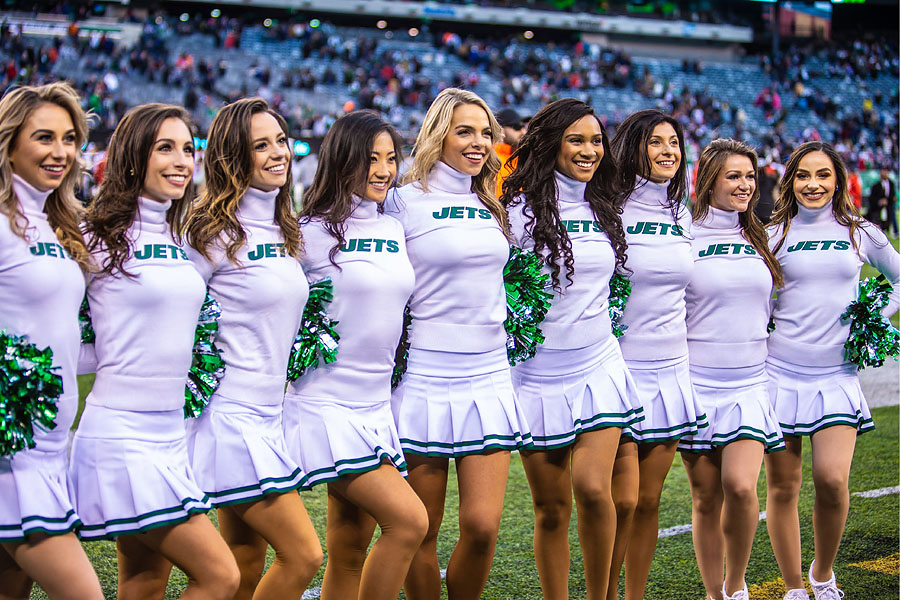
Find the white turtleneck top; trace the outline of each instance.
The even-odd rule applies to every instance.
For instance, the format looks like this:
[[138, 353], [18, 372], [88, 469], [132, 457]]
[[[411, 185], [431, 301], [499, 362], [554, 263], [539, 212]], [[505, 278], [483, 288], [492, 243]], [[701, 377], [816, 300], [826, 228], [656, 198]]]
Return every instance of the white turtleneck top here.
[[77, 316], [85, 284], [81, 269], [61, 245], [44, 212], [44, 205], [51, 192], [40, 191], [18, 176], [13, 174], [13, 189], [27, 223], [24, 239], [13, 233], [7, 216], [0, 212], [0, 319], [0, 329], [12, 335], [27, 336], [27, 341], [42, 350], [49, 346], [53, 352], [53, 361], [63, 382], [63, 392], [57, 403], [56, 427], [48, 432], [34, 427], [36, 449], [51, 452], [64, 450], [77, 409], [78, 397], [76, 370], [79, 352], [80, 334]]
[[[612, 336], [608, 309], [609, 281], [615, 269], [615, 253], [607, 234], [602, 229], [585, 198], [586, 183], [573, 180], [555, 171], [559, 215], [565, 227], [571, 243], [575, 268], [571, 286], [566, 278], [566, 270], [561, 256], [559, 277], [562, 291], [555, 290], [551, 307], [541, 325], [545, 340], [541, 347], [549, 349], [574, 349], [589, 346]], [[534, 250], [533, 225], [527, 226], [532, 214], [523, 201], [510, 208], [510, 225], [516, 244], [525, 249]], [[550, 270], [545, 264], [543, 271], [549, 274]]]
[[505, 349], [506, 333], [503, 324], [506, 318], [506, 299], [503, 281], [503, 269], [509, 257], [509, 245], [497, 221], [471, 190], [472, 178], [438, 161], [427, 177], [427, 192], [417, 183], [408, 184], [390, 193], [385, 203], [385, 212], [397, 218], [404, 228], [410, 261], [415, 271], [416, 284], [410, 304], [413, 321], [410, 334], [410, 349], [465, 353], [481, 353]]
[[[838, 366], [845, 363], [843, 346], [849, 335], [849, 323], [841, 323], [840, 316], [850, 303], [857, 299], [861, 267], [865, 261], [884, 274], [893, 286], [889, 305], [882, 311], [887, 317], [897, 311], [900, 297], [900, 258], [882, 231], [870, 223], [863, 220], [857, 239], [859, 253], [855, 252], [851, 243], [849, 229], [835, 221], [830, 203], [821, 209], [809, 209], [799, 204], [797, 214], [791, 221], [787, 236], [775, 255], [783, 267], [785, 286], [777, 291], [774, 314], [776, 328], [769, 337], [768, 350], [770, 356], [792, 364], [817, 367]], [[772, 228], [770, 232], [770, 246], [774, 248], [781, 238], [781, 228]]]
[[194, 250], [188, 252], [207, 284], [211, 294], [220, 304], [222, 311], [216, 343], [226, 364], [225, 375], [211, 403], [215, 403], [216, 396], [252, 405], [282, 405], [289, 354], [302, 317], [302, 311], [308, 296], [308, 284], [299, 260], [284, 252], [281, 229], [275, 221], [275, 206], [278, 189], [268, 193], [250, 187], [239, 203], [237, 217], [247, 235], [246, 243], [236, 254], [238, 265], [227, 260], [222, 240], [211, 248], [212, 261], [207, 260]]
[[305, 397], [338, 401], [344, 404], [386, 402], [390, 400], [395, 351], [402, 332], [405, 308], [413, 289], [415, 278], [406, 250], [406, 243], [402, 226], [392, 217], [378, 213], [378, 203], [354, 197], [355, 205], [350, 218], [345, 222], [344, 243], [334, 258], [338, 268], [330, 262], [329, 253], [337, 242], [326, 230], [321, 220], [312, 220], [301, 226], [305, 247], [304, 269], [311, 284], [330, 276], [334, 286], [334, 299], [327, 308], [330, 317], [338, 321], [336, 329], [340, 337], [337, 360], [308, 372], [291, 385], [288, 392]]
[[[139, 196], [137, 213], [127, 234], [132, 243], [132, 254], [122, 265], [134, 278], [119, 273], [91, 277], [87, 291], [95, 337], [94, 349], [97, 362], [96, 381], [85, 403], [121, 410], [140, 411], [158, 411], [177, 410], [184, 405], [184, 386], [191, 363], [194, 334], [201, 305], [205, 296], [205, 286], [185, 251], [174, 239], [166, 221], [166, 215], [172, 201], [161, 202]], [[105, 258], [102, 251], [95, 256], [96, 263], [101, 266]]]
[[622, 321], [629, 328], [619, 340], [624, 359], [647, 361], [675, 359], [687, 355], [684, 290], [690, 280], [693, 268], [693, 257], [691, 251], [691, 220], [689, 212], [681, 205], [677, 211], [677, 222], [673, 222], [672, 211], [667, 205], [667, 184], [660, 184], [638, 178], [638, 186], [625, 203], [622, 219], [628, 245], [626, 266], [634, 272], [629, 275], [632, 285], [632, 292], [627, 302]]
[[763, 365], [767, 355], [766, 344], [772, 286], [771, 275], [762, 257], [743, 236], [739, 220], [740, 213], [709, 207], [709, 211], [703, 221], [692, 223], [694, 267], [693, 274], [686, 289], [687, 331], [690, 365], [731, 368]]

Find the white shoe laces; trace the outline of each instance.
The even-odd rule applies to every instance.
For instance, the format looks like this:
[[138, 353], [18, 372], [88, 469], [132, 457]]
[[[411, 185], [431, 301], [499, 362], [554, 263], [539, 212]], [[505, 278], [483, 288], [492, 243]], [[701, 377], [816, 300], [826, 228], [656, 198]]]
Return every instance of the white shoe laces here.
[[809, 596], [805, 589], [794, 588], [794, 589], [788, 590], [783, 600], [809, 600]]

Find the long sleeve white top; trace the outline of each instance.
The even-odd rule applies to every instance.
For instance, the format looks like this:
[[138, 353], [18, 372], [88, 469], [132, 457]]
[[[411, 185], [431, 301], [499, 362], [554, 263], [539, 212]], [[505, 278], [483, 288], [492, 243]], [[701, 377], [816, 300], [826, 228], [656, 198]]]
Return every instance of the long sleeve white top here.
[[[566, 270], [561, 256], [559, 276], [561, 291], [555, 289], [551, 307], [541, 325], [545, 340], [541, 347], [551, 349], [575, 349], [592, 345], [612, 335], [608, 309], [609, 281], [615, 269], [615, 252], [607, 235], [595, 219], [591, 208], [585, 199], [586, 183], [575, 181], [555, 171], [559, 215], [571, 242], [575, 270], [570, 286], [566, 276]], [[516, 244], [525, 249], [534, 250], [533, 226], [527, 227], [532, 213], [523, 201], [510, 208], [510, 225]], [[549, 274], [550, 268], [545, 264], [543, 271]]]
[[239, 203], [237, 215], [247, 237], [246, 243], [237, 252], [238, 265], [228, 260], [221, 242], [212, 248], [212, 260], [207, 260], [194, 250], [190, 252], [191, 257], [222, 309], [216, 343], [226, 364], [225, 374], [211, 404], [217, 396], [250, 405], [282, 405], [289, 354], [302, 317], [302, 311], [308, 296], [308, 284], [299, 260], [284, 252], [281, 229], [275, 220], [275, 206], [278, 189], [268, 193], [250, 187]]
[[[885, 275], [893, 286], [889, 305], [882, 311], [887, 317], [897, 311], [900, 294], [900, 256], [880, 230], [870, 223], [863, 221], [857, 237], [859, 252], [854, 251], [848, 228], [835, 221], [830, 203], [821, 209], [809, 209], [800, 205], [796, 216], [792, 219], [787, 235], [776, 256], [783, 268], [785, 286], [777, 291], [774, 314], [776, 328], [769, 337], [768, 348], [769, 355], [786, 362], [804, 366], [838, 366], [845, 363], [843, 346], [849, 335], [849, 323], [842, 323], [840, 317], [849, 304], [857, 298], [860, 273], [863, 263], [869, 263]], [[781, 238], [781, 228], [772, 228], [770, 232], [770, 244], [773, 248]]]
[[691, 221], [689, 212], [682, 206], [678, 207], [677, 222], [673, 222], [672, 211], [667, 205], [667, 185], [639, 179], [637, 188], [626, 201], [622, 218], [628, 246], [626, 266], [633, 271], [629, 276], [632, 284], [632, 291], [621, 320], [629, 328], [619, 340], [624, 359], [647, 361], [673, 359], [687, 355], [684, 290], [690, 280], [693, 269], [690, 234]]
[[693, 223], [692, 231], [693, 241], [694, 271], [686, 290], [686, 322], [690, 364], [707, 367], [733, 368], [762, 365], [767, 357], [766, 341], [772, 289], [772, 277], [762, 257], [742, 235], [738, 212], [721, 210], [711, 207], [703, 221]]
[[13, 190], [28, 224], [24, 239], [13, 233], [7, 215], [0, 213], [0, 329], [11, 335], [27, 336], [28, 342], [42, 349], [49, 346], [53, 353], [53, 363], [62, 377], [63, 392], [57, 404], [56, 427], [48, 433], [36, 426], [34, 438], [38, 450], [53, 452], [65, 449], [68, 433], [76, 413], [78, 395], [76, 373], [80, 339], [78, 312], [84, 292], [84, 279], [80, 268], [61, 245], [44, 212], [44, 206], [49, 193], [38, 190], [13, 174]]
[[[119, 273], [92, 277], [88, 283], [87, 293], [95, 336], [94, 349], [97, 361], [96, 380], [86, 403], [130, 411], [157, 411], [176, 410], [184, 405], [184, 388], [192, 357], [191, 352], [199, 311], [205, 296], [205, 285], [185, 251], [174, 239], [165, 218], [171, 203], [139, 197], [137, 216], [126, 234], [133, 245], [133, 253], [122, 265], [134, 278]], [[98, 264], [102, 264], [105, 253], [101, 250], [95, 257]]]
[[336, 329], [340, 336], [338, 356], [335, 362], [319, 366], [290, 385], [290, 392], [308, 398], [318, 398], [339, 402], [343, 404], [385, 402], [390, 400], [395, 351], [402, 332], [405, 307], [413, 289], [415, 277], [407, 254], [403, 228], [395, 218], [378, 213], [378, 203], [355, 198], [356, 205], [350, 218], [345, 222], [344, 243], [334, 257], [337, 267], [330, 261], [329, 254], [337, 242], [326, 230], [321, 220], [312, 220], [301, 226], [305, 247], [304, 269], [311, 284], [330, 276], [334, 287], [333, 301], [326, 307], [330, 317], [338, 321]]
[[413, 322], [410, 335], [410, 348], [461, 353], [483, 353], [505, 348], [506, 334], [503, 324], [506, 318], [506, 300], [502, 273], [509, 256], [509, 244], [498, 223], [471, 190], [472, 178], [438, 161], [427, 177], [427, 193], [416, 183], [406, 185], [394, 191], [385, 202], [385, 212], [397, 218], [404, 228], [409, 258], [415, 271], [416, 283], [410, 305]]

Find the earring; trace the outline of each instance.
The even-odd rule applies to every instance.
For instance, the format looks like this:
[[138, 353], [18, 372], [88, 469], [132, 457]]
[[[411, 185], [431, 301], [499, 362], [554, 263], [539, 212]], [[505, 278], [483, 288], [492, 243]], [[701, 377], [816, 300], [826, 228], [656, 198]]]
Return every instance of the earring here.
[[129, 174], [132, 178], [135, 174], [133, 167], [132, 169], [129, 169]]

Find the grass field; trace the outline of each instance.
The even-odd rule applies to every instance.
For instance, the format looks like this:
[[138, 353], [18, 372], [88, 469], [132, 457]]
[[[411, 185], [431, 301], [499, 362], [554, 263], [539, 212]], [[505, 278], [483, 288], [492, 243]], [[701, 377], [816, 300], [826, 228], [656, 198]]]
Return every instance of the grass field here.
[[[876, 498], [851, 497], [850, 516], [836, 566], [838, 580], [850, 599], [896, 599], [900, 590], [898, 583], [898, 521], [900, 496], [894, 493]], [[500, 536], [492, 573], [483, 598], [495, 600], [535, 600], [541, 597], [531, 546], [533, 530], [529, 488], [518, 455], [513, 455]], [[898, 485], [898, 418], [900, 414], [897, 406], [873, 409], [877, 430], [858, 439], [850, 481], [851, 493]], [[704, 595], [693, 552], [690, 533], [660, 539], [646, 595], [647, 600], [702, 600]], [[760, 522], [747, 577], [753, 600], [781, 600], [783, 589], [764, 523]], [[690, 499], [687, 480], [680, 459], [676, 459], [665, 485], [660, 513], [660, 528], [668, 528], [690, 523]], [[84, 544], [108, 598], [115, 598], [116, 572], [115, 545], [109, 541]], [[810, 473], [809, 448], [807, 442], [804, 460], [804, 478], [800, 506], [804, 552], [803, 563], [807, 568], [812, 558], [812, 524], [813, 488]], [[455, 484], [451, 483], [447, 499], [447, 512], [439, 542], [439, 561], [445, 566], [458, 533], [455, 509], [457, 501]], [[326, 497], [324, 487], [302, 494], [324, 546]], [[573, 562], [570, 580], [571, 598], [583, 598], [585, 593], [581, 561], [573, 519], [570, 535]], [[186, 584], [185, 576], [177, 572], [172, 575], [166, 599], [176, 599]], [[759, 485], [761, 508], [765, 506], [764, 474]], [[47, 598], [38, 589], [31, 598]], [[321, 585], [321, 571], [311, 586]], [[82, 388], [88, 390], [91, 381], [85, 378]]]

